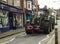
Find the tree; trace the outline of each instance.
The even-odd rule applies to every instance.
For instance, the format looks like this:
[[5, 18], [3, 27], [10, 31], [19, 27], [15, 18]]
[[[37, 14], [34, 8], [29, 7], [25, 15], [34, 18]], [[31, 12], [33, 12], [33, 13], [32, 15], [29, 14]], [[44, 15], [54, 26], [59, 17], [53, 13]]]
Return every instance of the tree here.
[[49, 14], [49, 16], [52, 12], [52, 9], [48, 8]]
[[47, 5], [46, 4], [43, 8], [43, 9], [47, 9]]

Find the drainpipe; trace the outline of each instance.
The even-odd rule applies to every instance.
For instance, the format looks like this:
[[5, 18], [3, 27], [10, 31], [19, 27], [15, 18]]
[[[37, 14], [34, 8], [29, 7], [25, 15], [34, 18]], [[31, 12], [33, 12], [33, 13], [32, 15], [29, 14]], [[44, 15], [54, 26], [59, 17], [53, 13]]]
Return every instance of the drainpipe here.
[[[26, 8], [23, 7], [23, 10], [24, 10], [23, 21], [24, 22], [24, 26], [26, 25], [26, 9], [27, 9], [27, 0], [25, 0], [26, 3]], [[23, 6], [25, 5], [23, 4]], [[24, 1], [24, 0], [23, 0]], [[23, 2], [24, 3], [24, 2]]]

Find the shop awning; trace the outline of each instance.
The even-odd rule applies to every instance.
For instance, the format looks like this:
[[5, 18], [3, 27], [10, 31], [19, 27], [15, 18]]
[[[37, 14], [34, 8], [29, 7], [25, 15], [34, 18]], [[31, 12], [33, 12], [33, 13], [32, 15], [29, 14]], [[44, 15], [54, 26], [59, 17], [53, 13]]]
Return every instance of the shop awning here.
[[20, 14], [23, 14], [24, 13], [23, 9], [20, 9], [9, 5], [2, 3], [0, 3], [0, 9], [1, 9], [13, 12]]

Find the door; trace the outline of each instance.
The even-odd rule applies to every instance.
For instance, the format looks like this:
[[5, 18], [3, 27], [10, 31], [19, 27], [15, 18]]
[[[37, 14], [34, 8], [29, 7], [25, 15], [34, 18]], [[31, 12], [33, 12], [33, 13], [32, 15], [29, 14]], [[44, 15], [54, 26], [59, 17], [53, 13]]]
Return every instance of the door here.
[[15, 14], [11, 12], [10, 11], [8, 15], [9, 17], [9, 23], [10, 29], [16, 29], [16, 21], [17, 23], [16, 18], [16, 14]]

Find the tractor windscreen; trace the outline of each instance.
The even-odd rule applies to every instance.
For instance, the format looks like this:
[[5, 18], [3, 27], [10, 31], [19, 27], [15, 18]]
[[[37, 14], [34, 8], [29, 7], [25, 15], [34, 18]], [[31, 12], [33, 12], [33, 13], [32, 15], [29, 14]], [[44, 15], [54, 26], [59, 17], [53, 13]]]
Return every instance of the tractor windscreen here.
[[39, 26], [44, 19], [45, 21], [45, 18], [47, 18], [49, 12], [46, 8], [46, 10], [44, 9], [40, 9], [39, 13], [38, 11], [38, 16], [36, 17], [34, 21], [36, 25], [37, 23]]
[[40, 14], [45, 14], [45, 11], [40, 11]]
[[48, 12], [49, 14], [48, 10], [40, 9], [38, 13], [38, 16], [36, 17], [45, 16]]
[[40, 14], [42, 15], [46, 15], [48, 12], [48, 10], [40, 10]]

